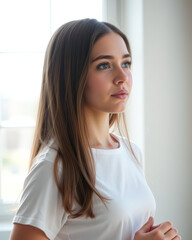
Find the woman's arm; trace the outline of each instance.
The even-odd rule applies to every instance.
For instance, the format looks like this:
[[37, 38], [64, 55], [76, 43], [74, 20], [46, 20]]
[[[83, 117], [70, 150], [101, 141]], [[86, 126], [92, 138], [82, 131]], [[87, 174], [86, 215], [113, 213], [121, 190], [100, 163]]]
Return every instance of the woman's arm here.
[[10, 238], [10, 240], [49, 240], [46, 236], [44, 232], [41, 230], [35, 227], [29, 225], [17, 224], [15, 222]]

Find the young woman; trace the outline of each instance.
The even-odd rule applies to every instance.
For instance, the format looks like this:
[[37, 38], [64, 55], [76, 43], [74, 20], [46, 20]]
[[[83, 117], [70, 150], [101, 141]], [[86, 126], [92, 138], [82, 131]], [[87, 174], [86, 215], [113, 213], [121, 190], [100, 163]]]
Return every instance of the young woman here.
[[[125, 35], [113, 25], [92, 19], [85, 19], [66, 23], [57, 30], [49, 42], [45, 58], [40, 102], [29, 173], [25, 181], [23, 194], [21, 200], [20, 206], [13, 221], [14, 225], [11, 240], [94, 240], [158, 240], [162, 239], [171, 240], [181, 239], [169, 221], [153, 227], [153, 218], [155, 211], [155, 200], [146, 182], [143, 171], [143, 164], [140, 151], [136, 145], [130, 142], [128, 137], [122, 137], [121, 120], [124, 119], [124, 128], [127, 133], [124, 115], [127, 101], [131, 92], [132, 85], [131, 66], [131, 51], [129, 43]], [[112, 130], [119, 129], [119, 135], [115, 134]]]

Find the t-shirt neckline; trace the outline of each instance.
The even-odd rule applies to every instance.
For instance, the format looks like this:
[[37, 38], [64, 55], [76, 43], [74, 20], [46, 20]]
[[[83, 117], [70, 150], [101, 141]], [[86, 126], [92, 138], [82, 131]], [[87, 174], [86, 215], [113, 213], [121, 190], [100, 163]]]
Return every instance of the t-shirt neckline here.
[[93, 152], [97, 153], [95, 152], [99, 153], [97, 152], [106, 153], [112, 152], [115, 153], [121, 151], [122, 147], [122, 143], [120, 137], [119, 137], [116, 135], [111, 133], [111, 136], [112, 134], [114, 138], [118, 141], [119, 145], [119, 147], [117, 148], [91, 148], [92, 152], [95, 153]]

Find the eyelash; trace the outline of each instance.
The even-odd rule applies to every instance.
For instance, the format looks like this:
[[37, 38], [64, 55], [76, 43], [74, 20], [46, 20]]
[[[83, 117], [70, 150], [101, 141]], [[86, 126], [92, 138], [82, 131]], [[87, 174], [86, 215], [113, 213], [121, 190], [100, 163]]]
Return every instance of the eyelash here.
[[122, 64], [127, 64], [129, 66], [126, 68], [130, 68], [132, 63], [130, 62], [132, 61], [128, 61]]
[[[100, 63], [97, 67], [97, 70], [105, 70], [111, 67], [109, 62], [102, 62], [104, 63]], [[126, 68], [130, 68], [131, 66], [131, 61], [127, 61], [123, 63], [122, 66], [126, 64], [127, 65], [129, 66], [125, 67]]]
[[[97, 67], [97, 70], [106, 70], [104, 69], [110, 68], [110, 64], [107, 62], [102, 62], [104, 63], [100, 63]], [[106, 66], [107, 66], [107, 67], [106, 68]]]

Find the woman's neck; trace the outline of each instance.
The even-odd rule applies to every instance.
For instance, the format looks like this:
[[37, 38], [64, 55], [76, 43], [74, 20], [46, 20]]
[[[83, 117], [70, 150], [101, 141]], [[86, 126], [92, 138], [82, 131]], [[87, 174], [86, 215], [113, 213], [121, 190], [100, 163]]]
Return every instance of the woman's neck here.
[[95, 111], [91, 111], [87, 109], [88, 110], [85, 110], [86, 121], [88, 132], [88, 137], [89, 143], [91, 148], [96, 148], [107, 149], [118, 148], [119, 146], [119, 144], [117, 140], [110, 134], [109, 123], [109, 115], [110, 114], [101, 112], [99, 113]]

